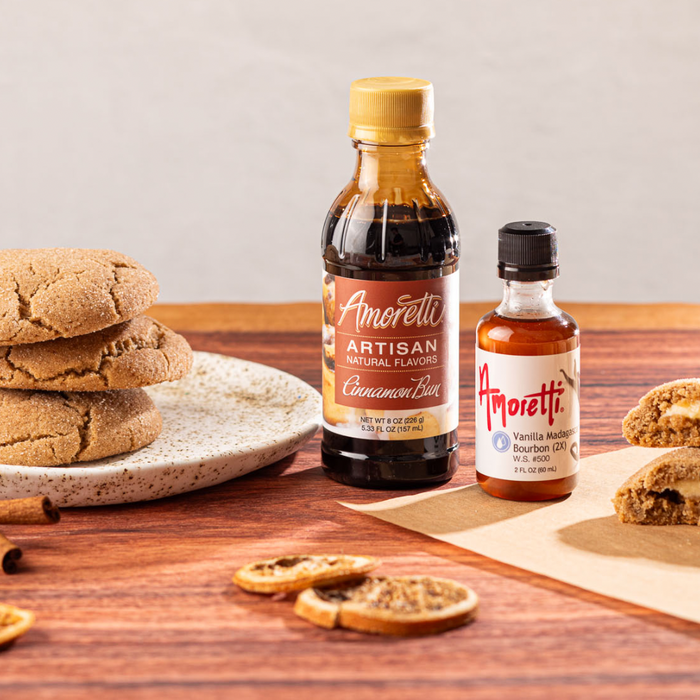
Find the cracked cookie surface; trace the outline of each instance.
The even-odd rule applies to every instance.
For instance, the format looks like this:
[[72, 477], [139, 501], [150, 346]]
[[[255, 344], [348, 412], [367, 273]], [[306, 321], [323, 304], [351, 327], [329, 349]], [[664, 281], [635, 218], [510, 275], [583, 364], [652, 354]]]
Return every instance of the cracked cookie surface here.
[[87, 335], [32, 344], [0, 347], [0, 388], [17, 389], [70, 391], [100, 391], [141, 387], [184, 378], [192, 365], [192, 350], [185, 339], [154, 319], [146, 316], [139, 316], [134, 319]]
[[141, 389], [99, 392], [55, 392], [0, 389], [0, 463], [27, 466], [55, 466], [98, 459], [138, 449], [152, 442], [160, 433], [162, 426], [161, 416], [149, 396]]
[[135, 317], [155, 302], [158, 294], [158, 285], [154, 276], [131, 257], [109, 250], [56, 248], [52, 249], [14, 249], [0, 250], [0, 345], [13, 345], [40, 342], [57, 338], [67, 338], [94, 332]]
[[700, 447], [700, 378], [684, 378], [663, 384], [654, 388], [641, 398], [638, 405], [629, 412], [623, 420], [622, 427], [623, 434], [630, 444], [648, 447]]
[[700, 448], [692, 447], [684, 447], [661, 455], [629, 477], [616, 493], [613, 502], [616, 511], [621, 522], [648, 525], [671, 525], [675, 524], [700, 525]]

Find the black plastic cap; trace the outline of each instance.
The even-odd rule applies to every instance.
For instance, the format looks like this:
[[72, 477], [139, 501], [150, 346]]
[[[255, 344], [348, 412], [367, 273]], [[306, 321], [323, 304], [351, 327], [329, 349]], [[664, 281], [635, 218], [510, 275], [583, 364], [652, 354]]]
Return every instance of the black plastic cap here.
[[506, 280], [525, 281], [535, 281], [553, 279], [558, 276], [558, 251], [556, 229], [547, 223], [535, 221], [521, 221], [506, 224], [499, 230], [498, 249], [499, 261], [498, 265], [499, 277]]

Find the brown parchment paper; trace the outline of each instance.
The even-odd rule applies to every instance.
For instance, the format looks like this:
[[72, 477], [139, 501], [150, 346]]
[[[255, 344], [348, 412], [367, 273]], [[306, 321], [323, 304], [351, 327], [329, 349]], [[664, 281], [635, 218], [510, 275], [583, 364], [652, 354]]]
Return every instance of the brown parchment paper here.
[[580, 483], [570, 497], [559, 501], [533, 504], [507, 501], [490, 497], [477, 485], [392, 499], [365, 505], [341, 504], [349, 508], [524, 569], [551, 577], [593, 591], [700, 623], [700, 527], [683, 525], [673, 526], [644, 526], [619, 523], [610, 499], [627, 477], [667, 450], [633, 447], [582, 459]]

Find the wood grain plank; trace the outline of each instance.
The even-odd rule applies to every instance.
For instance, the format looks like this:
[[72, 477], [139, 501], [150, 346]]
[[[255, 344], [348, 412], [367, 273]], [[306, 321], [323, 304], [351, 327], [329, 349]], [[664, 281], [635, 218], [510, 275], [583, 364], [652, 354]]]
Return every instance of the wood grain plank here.
[[[6, 533], [26, 551], [21, 574], [0, 579], [0, 600], [37, 611], [37, 626], [9, 651], [0, 653], [0, 698], [50, 698], [239, 698], [463, 698], [543, 697], [694, 698], [700, 685], [700, 627], [514, 568], [345, 509], [336, 501], [367, 502], [396, 494], [356, 490], [325, 478], [320, 468], [318, 436], [298, 454], [248, 476], [195, 493], [148, 503], [66, 511], [59, 526], [7, 526]], [[294, 616], [290, 603], [240, 592], [229, 580], [236, 568], [249, 560], [292, 551], [374, 553], [384, 561], [381, 571], [394, 574], [427, 573], [454, 578], [475, 587], [482, 599], [481, 615], [474, 625], [425, 639], [378, 638], [347, 631], [318, 629]], [[624, 445], [618, 429], [624, 413], [649, 386], [675, 377], [700, 374], [700, 331], [677, 330], [645, 332], [594, 331], [584, 335], [582, 426], [584, 456]], [[318, 333], [192, 332], [186, 334], [194, 347], [271, 364], [320, 386]], [[473, 483], [473, 334], [464, 333], [461, 350], [461, 468], [449, 486]]]
[[[320, 332], [321, 316], [321, 303], [257, 304], [208, 303], [204, 304], [158, 304], [147, 311], [151, 316], [174, 328], [191, 331], [286, 332]], [[582, 329], [589, 330], [646, 329], [700, 329], [700, 304], [617, 304], [561, 303], [562, 308], [576, 318]], [[481, 317], [497, 305], [496, 301], [461, 303], [460, 320], [462, 329], [474, 328]]]

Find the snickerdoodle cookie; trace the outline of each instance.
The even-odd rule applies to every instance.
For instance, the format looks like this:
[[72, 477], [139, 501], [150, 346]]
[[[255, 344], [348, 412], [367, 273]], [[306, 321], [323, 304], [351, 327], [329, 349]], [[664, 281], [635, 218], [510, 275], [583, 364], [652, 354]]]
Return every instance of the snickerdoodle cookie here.
[[192, 363], [192, 352], [187, 340], [148, 316], [139, 316], [131, 320], [91, 334], [31, 344], [0, 347], [0, 387], [11, 389], [74, 391], [99, 391], [140, 387], [183, 378], [188, 372]]
[[640, 399], [639, 405], [632, 409], [623, 420], [623, 435], [631, 444], [649, 447], [700, 447], [700, 378], [689, 378], [676, 380], [656, 387]]
[[0, 346], [39, 342], [61, 337], [67, 338], [94, 332], [135, 317], [155, 302], [158, 294], [158, 285], [154, 276], [131, 257], [109, 250], [56, 248], [52, 249], [14, 249], [0, 250]]
[[629, 478], [618, 490], [613, 501], [619, 519], [625, 523], [660, 525], [681, 524], [700, 525], [700, 448], [687, 447], [665, 453], [652, 461]]
[[93, 460], [138, 449], [152, 442], [160, 433], [162, 426], [161, 416], [144, 389], [127, 389], [119, 391], [63, 393], [0, 389], [0, 463], [29, 466], [53, 466]]

